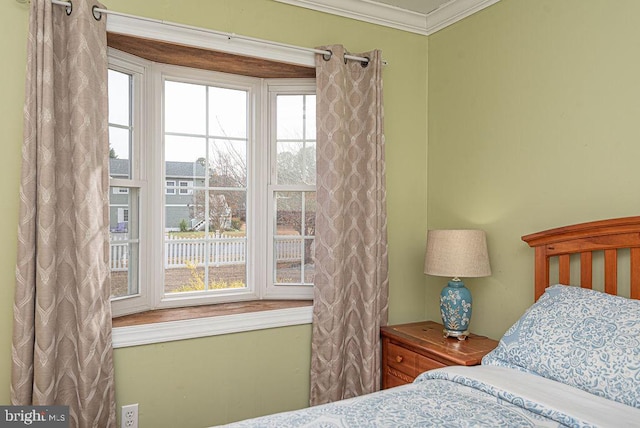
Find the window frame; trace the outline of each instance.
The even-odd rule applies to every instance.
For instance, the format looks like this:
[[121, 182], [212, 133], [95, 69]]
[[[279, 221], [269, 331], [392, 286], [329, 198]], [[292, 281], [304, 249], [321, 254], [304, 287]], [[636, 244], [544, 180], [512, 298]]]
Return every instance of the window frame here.
[[[247, 154], [248, 170], [255, 166], [258, 171], [247, 185], [247, 196], [248, 212], [256, 203], [249, 189], [255, 189], [257, 182], [255, 176], [260, 174], [261, 153], [254, 153], [255, 139], [252, 129], [258, 134], [260, 125], [256, 112], [260, 104], [261, 90], [260, 79], [165, 64], [152, 63], [153, 91], [162, 97], [164, 93], [163, 89], [165, 80], [242, 90], [246, 90], [248, 94], [247, 119], [249, 123], [247, 130], [248, 150]], [[164, 292], [164, 270], [158, 267], [154, 269], [156, 287], [152, 304], [152, 309], [176, 308], [185, 306], [258, 300], [262, 298], [259, 288], [254, 285], [260, 281], [260, 277], [253, 272], [259, 272], [261, 265], [257, 250], [259, 238], [247, 236], [247, 258], [254, 261], [254, 270], [246, 270], [247, 287], [243, 289], [228, 289], [211, 291], [207, 293], [187, 292], [174, 295], [169, 295]], [[162, 109], [165, 101], [161, 100], [156, 106], [153, 113], [156, 121], [160, 124], [152, 130], [155, 134], [150, 141], [163, 141], [162, 147], [153, 147], [151, 171], [154, 177], [163, 177], [162, 180], [150, 178], [151, 193], [158, 196], [164, 192], [156, 186], [166, 181], [164, 170], [164, 130]], [[166, 203], [152, 199], [152, 207], [163, 207], [159, 217], [154, 217], [153, 236], [157, 237], [164, 236], [165, 210]], [[154, 249], [151, 259], [156, 266], [163, 261], [164, 242], [160, 242]], [[246, 226], [255, 234], [259, 229], [255, 223], [251, 223]], [[176, 190], [180, 180], [176, 179]], [[178, 192], [174, 196], [180, 196]]]
[[[298, 66], [296, 70], [315, 68], [316, 54], [310, 51], [294, 50], [278, 44], [268, 45], [257, 45], [250, 41], [235, 38], [231, 43], [228, 37], [216, 37], [213, 33], [170, 23], [152, 20], [143, 20], [123, 15], [110, 15], [107, 24], [107, 33], [109, 45], [118, 38], [126, 44], [128, 39], [151, 40], [166, 44], [176, 44], [202, 50], [214, 51]], [[194, 319], [190, 321], [166, 322], [133, 326], [113, 327], [113, 346], [116, 348], [231, 333], [279, 327], [312, 324], [312, 306], [301, 308], [261, 311], [249, 310], [239, 315], [226, 315]], [[166, 51], [171, 55], [180, 50], [172, 48]], [[149, 51], [145, 47], [140, 51]], [[314, 76], [312, 71], [309, 77]]]
[[[137, 81], [143, 87], [137, 94], [140, 98], [150, 110], [138, 111], [139, 115], [134, 115], [134, 129], [145, 129], [145, 135], [138, 135], [133, 152], [139, 153], [131, 165], [131, 177], [139, 177], [146, 191], [140, 191], [140, 203], [150, 215], [140, 214], [140, 239], [147, 238], [140, 245], [138, 294], [115, 298], [112, 307], [115, 316], [151, 310], [197, 305], [271, 299], [309, 300], [313, 298], [313, 288], [308, 285], [275, 286], [273, 282], [273, 247], [274, 233], [273, 193], [278, 186], [272, 187], [275, 176], [275, 109], [275, 98], [278, 94], [315, 95], [315, 79], [263, 79], [151, 62], [111, 49], [108, 57], [120, 60], [119, 64], [136, 65], [132, 70], [144, 73], [144, 78]], [[163, 260], [165, 224], [166, 197], [182, 196], [180, 185], [190, 181], [166, 176], [164, 153], [163, 98], [166, 80], [243, 90], [248, 93], [247, 118], [248, 122], [247, 149], [247, 211], [253, 214], [248, 218], [247, 257], [252, 268], [246, 267], [246, 289], [213, 290], [207, 293], [185, 292], [174, 295], [165, 293]], [[157, 145], [145, 145], [143, 141], [162, 141]], [[174, 193], [168, 193], [170, 182], [174, 183]], [[305, 186], [304, 190], [315, 191], [315, 186]], [[267, 210], [268, 216], [258, 214]], [[142, 123], [155, 124], [142, 127]]]
[[[269, 122], [268, 126], [269, 156], [269, 173], [268, 184], [266, 193], [268, 198], [267, 209], [267, 221], [269, 222], [267, 238], [267, 258], [268, 262], [267, 271], [268, 278], [265, 289], [265, 297], [270, 298], [287, 298], [308, 299], [313, 297], [308, 290], [309, 286], [303, 285], [275, 285], [274, 280], [275, 275], [274, 250], [274, 242], [276, 238], [276, 218], [275, 193], [282, 191], [306, 192], [311, 191], [316, 192], [316, 185], [282, 185], [277, 183], [277, 123], [277, 114], [271, 114], [268, 118]], [[316, 95], [314, 79], [268, 79], [266, 82], [269, 107], [268, 111], [277, 112], [277, 95]]]
[[[108, 48], [108, 67], [119, 72], [131, 75], [130, 106], [130, 126], [132, 130], [129, 145], [129, 178], [110, 178], [110, 187], [127, 188], [129, 198], [138, 197], [134, 207], [138, 212], [138, 218], [142, 218], [147, 215], [146, 211], [148, 194], [147, 189], [145, 157], [145, 148], [141, 141], [148, 139], [148, 128], [143, 113], [147, 106], [147, 99], [145, 95], [147, 88], [147, 71], [150, 65], [148, 61]], [[149, 269], [142, 261], [147, 259], [149, 250], [147, 229], [138, 221], [137, 227], [138, 253], [134, 256], [130, 255], [130, 263], [133, 267], [134, 279], [137, 283], [137, 293], [129, 295], [112, 298], [112, 314], [116, 316], [139, 312], [149, 309], [151, 298], [147, 289]]]

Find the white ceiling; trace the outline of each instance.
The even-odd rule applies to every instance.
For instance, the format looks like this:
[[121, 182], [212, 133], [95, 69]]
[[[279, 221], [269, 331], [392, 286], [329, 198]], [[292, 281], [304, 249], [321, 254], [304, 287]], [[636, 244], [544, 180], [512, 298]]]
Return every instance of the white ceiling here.
[[274, 0], [279, 2], [324, 12], [415, 33], [427, 35], [431, 34], [495, 3], [501, 0]]

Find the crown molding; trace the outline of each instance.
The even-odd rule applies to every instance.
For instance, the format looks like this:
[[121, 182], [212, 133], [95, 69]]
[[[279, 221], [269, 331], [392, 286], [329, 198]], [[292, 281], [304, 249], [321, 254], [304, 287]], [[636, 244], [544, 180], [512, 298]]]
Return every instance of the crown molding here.
[[428, 22], [426, 23], [427, 35], [432, 34], [469, 16], [498, 2], [499, 0], [453, 0], [425, 16]]
[[416, 33], [424, 34], [424, 30], [426, 26], [426, 20], [425, 15], [420, 13], [406, 10], [380, 3], [372, 2], [365, 0], [275, 0], [275, 1], [301, 7], [371, 23], [403, 30]]
[[429, 35], [501, 0], [452, 0], [433, 11], [427, 14], [407, 10], [369, 0], [273, 0], [278, 2], [306, 8], [401, 30], [424, 35]]

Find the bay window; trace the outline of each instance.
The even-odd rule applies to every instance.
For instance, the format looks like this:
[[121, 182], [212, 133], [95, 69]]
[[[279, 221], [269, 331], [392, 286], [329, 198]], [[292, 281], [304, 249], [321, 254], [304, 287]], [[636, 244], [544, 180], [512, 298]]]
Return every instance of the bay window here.
[[111, 239], [110, 254], [113, 310], [115, 315], [131, 313], [160, 308], [265, 299], [308, 299], [312, 298], [315, 215], [315, 85], [313, 79], [267, 79], [207, 71], [152, 62], [110, 49], [109, 94]]

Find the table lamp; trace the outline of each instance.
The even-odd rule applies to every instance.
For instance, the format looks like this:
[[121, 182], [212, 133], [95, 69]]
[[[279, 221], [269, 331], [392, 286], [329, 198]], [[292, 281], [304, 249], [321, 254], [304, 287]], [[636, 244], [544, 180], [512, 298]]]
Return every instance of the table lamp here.
[[444, 337], [456, 337], [460, 340], [464, 340], [469, 334], [468, 329], [472, 311], [472, 300], [470, 291], [466, 288], [460, 277], [482, 277], [491, 275], [485, 232], [481, 230], [429, 230], [427, 234], [427, 245], [425, 259], [424, 274], [454, 278], [442, 289], [440, 300], [440, 309], [444, 327]]

